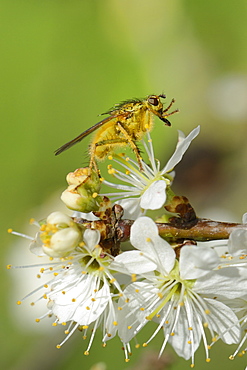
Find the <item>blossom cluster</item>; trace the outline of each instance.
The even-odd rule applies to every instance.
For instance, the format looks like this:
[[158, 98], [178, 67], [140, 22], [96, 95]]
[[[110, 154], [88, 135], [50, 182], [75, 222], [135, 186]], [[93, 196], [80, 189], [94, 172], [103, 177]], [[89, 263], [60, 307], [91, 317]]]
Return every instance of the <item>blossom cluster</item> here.
[[[118, 336], [124, 348], [125, 360], [129, 360], [133, 338], [136, 347], [139, 346], [138, 335], [144, 326], [151, 321], [157, 324], [154, 332], [142, 345], [146, 347], [159, 331], [163, 331], [163, 339], [160, 348], [161, 355], [169, 342], [178, 355], [190, 361], [193, 368], [195, 353], [202, 341], [204, 345], [206, 362], [210, 361], [210, 349], [219, 339], [227, 344], [236, 344], [236, 350], [229, 358], [246, 351], [247, 341], [247, 227], [233, 229], [228, 240], [198, 242], [192, 237], [183, 240], [170, 237], [169, 231], [166, 235], [160, 232], [160, 225], [171, 225], [171, 219], [181, 219], [173, 200], [178, 199], [170, 188], [175, 174], [173, 170], [199, 132], [198, 126], [186, 137], [180, 132], [177, 146], [174, 153], [161, 170], [159, 161], [155, 157], [151, 138], [149, 134], [143, 143], [149, 162], [142, 161], [142, 171], [136, 161], [126, 156], [114, 154], [109, 158], [113, 164], [108, 165], [108, 172], [113, 178], [112, 182], [104, 180], [94, 171], [87, 168], [77, 170], [67, 176], [68, 188], [62, 193], [62, 199], [67, 206], [75, 211], [71, 217], [60, 212], [53, 212], [45, 220], [36, 224], [39, 229], [35, 237], [31, 238], [30, 251], [39, 257], [37, 267], [42, 275], [47, 277], [47, 282], [34, 292], [41, 291], [39, 298], [47, 300], [47, 312], [35, 320], [38, 322], [46, 317], [54, 317], [53, 325], [61, 324], [66, 327], [64, 340], [56, 346], [61, 347], [78, 328], [82, 332], [84, 340], [91, 333], [84, 354], [89, 354], [97, 328], [101, 326], [103, 346], [113, 337]], [[116, 230], [121, 220], [122, 227], [130, 225], [129, 235], [117, 238]], [[159, 209], [164, 213], [158, 222], [146, 216], [146, 212]], [[129, 238], [132, 249], [121, 252], [121, 241]], [[101, 193], [101, 183], [114, 189], [111, 193]], [[247, 222], [247, 214], [243, 218], [243, 227]], [[40, 257], [45, 258], [45, 263], [40, 262]], [[15, 234], [24, 236], [11, 230]]]

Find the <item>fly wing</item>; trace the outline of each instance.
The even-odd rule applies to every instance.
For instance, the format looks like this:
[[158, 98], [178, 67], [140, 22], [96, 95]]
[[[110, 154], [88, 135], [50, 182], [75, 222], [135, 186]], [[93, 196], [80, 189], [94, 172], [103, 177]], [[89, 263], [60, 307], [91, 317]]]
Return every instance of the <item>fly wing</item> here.
[[68, 149], [80, 141], [91, 133], [96, 130], [103, 125], [111, 120], [115, 119], [118, 116], [116, 115], [114, 116], [112, 116], [108, 117], [101, 121], [97, 123], [79, 135], [75, 138], [68, 142], [63, 145], [54, 152], [56, 156], [57, 155]]

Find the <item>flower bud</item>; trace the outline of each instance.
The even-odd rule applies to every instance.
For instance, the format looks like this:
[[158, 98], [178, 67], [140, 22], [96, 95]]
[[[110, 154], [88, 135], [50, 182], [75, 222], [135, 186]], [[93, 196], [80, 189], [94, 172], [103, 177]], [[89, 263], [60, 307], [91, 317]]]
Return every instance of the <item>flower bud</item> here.
[[73, 172], [68, 173], [68, 174], [66, 177], [66, 181], [67, 181], [69, 185], [79, 185], [83, 183], [88, 177], [88, 169], [87, 167], [85, 168], [81, 168], [77, 169]]
[[90, 170], [90, 175], [88, 175], [89, 171], [89, 168], [80, 168], [68, 174], [66, 179], [69, 185], [67, 189], [61, 194], [61, 199], [66, 205], [70, 209], [81, 212], [88, 213], [92, 211], [96, 211], [99, 209], [99, 205], [102, 199], [98, 194], [101, 184], [100, 179], [98, 175], [94, 170]]
[[[42, 248], [43, 252], [49, 256], [54, 258], [59, 257], [64, 257], [76, 248], [80, 242], [82, 238], [82, 232], [77, 224], [68, 216], [60, 212], [53, 212], [47, 217], [46, 222], [41, 225], [40, 229], [39, 238], [42, 243]], [[35, 246], [37, 250], [37, 245], [32, 245], [31, 247], [36, 253]], [[39, 244], [38, 242], [35, 244]]]

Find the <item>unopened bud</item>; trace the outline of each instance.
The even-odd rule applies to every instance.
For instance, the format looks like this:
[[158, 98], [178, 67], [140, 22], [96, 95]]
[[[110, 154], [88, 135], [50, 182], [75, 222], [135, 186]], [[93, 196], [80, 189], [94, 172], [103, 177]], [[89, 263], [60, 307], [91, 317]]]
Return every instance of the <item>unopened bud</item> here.
[[90, 174], [88, 176], [89, 170], [88, 168], [81, 168], [72, 172], [67, 175], [67, 181], [69, 185], [67, 189], [61, 194], [61, 199], [66, 205], [70, 209], [81, 212], [88, 213], [92, 211], [96, 211], [99, 209], [99, 205], [102, 199], [98, 194], [101, 184], [100, 178], [96, 172], [90, 169]]
[[[64, 257], [76, 248], [82, 239], [82, 231], [76, 223], [72, 221], [70, 217], [60, 212], [54, 212], [48, 216], [45, 223], [41, 224], [40, 231], [38, 234], [36, 244], [42, 243], [42, 248], [43, 252], [49, 256], [54, 258], [59, 257]], [[30, 249], [35, 249], [35, 241]]]

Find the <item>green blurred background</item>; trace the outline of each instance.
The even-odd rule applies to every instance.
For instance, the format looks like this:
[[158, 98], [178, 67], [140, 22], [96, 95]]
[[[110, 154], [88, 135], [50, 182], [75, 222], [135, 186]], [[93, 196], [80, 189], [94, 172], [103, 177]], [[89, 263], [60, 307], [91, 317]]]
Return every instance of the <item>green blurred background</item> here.
[[[5, 271], [5, 263], [29, 264], [28, 242], [21, 243], [18, 238], [7, 234], [7, 228], [12, 227], [16, 230], [34, 234], [27, 227], [30, 217], [43, 218], [54, 210], [63, 209], [58, 197], [66, 185], [65, 177], [68, 172], [87, 164], [87, 140], [57, 158], [53, 155], [54, 150], [100, 120], [97, 116], [115, 104], [125, 99], [163, 93], [167, 94], [167, 103], [175, 96], [180, 113], [171, 117], [172, 128], [163, 127], [158, 120], [153, 133], [156, 155], [163, 164], [173, 151], [179, 129], [187, 133], [200, 123], [202, 132], [193, 143], [183, 162], [176, 169], [177, 175], [174, 185], [175, 192], [188, 196], [200, 216], [238, 221], [246, 210], [247, 150], [247, 47], [247, 5], [246, 0], [236, 2], [185, 0], [68, 0], [16, 1], [2, 0], [0, 4], [1, 56], [1, 177], [1, 236], [3, 253], [1, 275], [1, 364], [3, 369], [101, 369], [154, 369], [154, 360], [147, 350], [158, 351], [162, 341], [161, 333], [146, 349], [134, 350], [131, 362], [126, 364], [117, 339], [111, 340], [105, 349], [101, 348], [99, 332], [88, 357], [83, 356], [86, 344], [77, 332], [59, 351], [54, 346], [63, 339], [63, 328], [51, 328], [51, 324], [32, 324], [37, 316], [36, 309], [29, 310], [28, 304], [17, 307], [14, 303], [31, 290], [30, 284], [36, 271]], [[196, 365], [198, 369], [243, 369], [247, 358], [236, 358], [233, 363], [227, 359], [234, 349], [218, 343], [211, 351], [211, 364], [206, 364], [203, 348], [196, 353]], [[169, 361], [173, 362], [170, 368], [174, 370], [189, 368], [189, 363], [177, 358], [172, 349], [168, 348]], [[141, 343], [151, 335], [151, 325], [139, 339]], [[145, 368], [151, 358], [152, 365]], [[34, 278], [34, 287], [38, 285]], [[99, 362], [105, 363], [94, 367]]]

